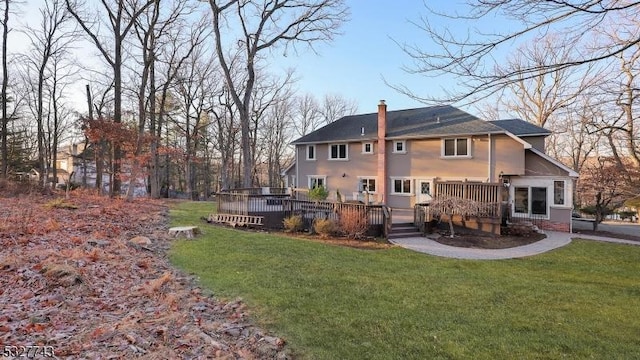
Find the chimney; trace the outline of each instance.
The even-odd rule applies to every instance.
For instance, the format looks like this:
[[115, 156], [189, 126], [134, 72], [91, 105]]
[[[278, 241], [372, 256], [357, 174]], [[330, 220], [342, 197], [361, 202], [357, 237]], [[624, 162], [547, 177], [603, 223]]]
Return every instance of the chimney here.
[[386, 123], [387, 107], [384, 100], [380, 100], [378, 107], [378, 115], [377, 119], [378, 131], [378, 137], [377, 142], [378, 146], [377, 153], [377, 181], [376, 186], [382, 203], [386, 203], [387, 196], [386, 187], [387, 182], [386, 155]]

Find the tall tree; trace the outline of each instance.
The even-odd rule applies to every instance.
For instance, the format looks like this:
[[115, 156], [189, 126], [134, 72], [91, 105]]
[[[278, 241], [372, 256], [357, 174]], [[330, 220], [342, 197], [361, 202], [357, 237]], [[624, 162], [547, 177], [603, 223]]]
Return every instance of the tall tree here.
[[[76, 0], [65, 0], [68, 10], [87, 35], [91, 42], [95, 45], [102, 57], [109, 65], [113, 72], [114, 98], [113, 121], [120, 124], [122, 120], [122, 76], [123, 56], [125, 41], [135, 23], [136, 19], [149, 7], [160, 0], [135, 0], [131, 1], [121, 0], [100, 0], [102, 14], [86, 14], [81, 11], [86, 5]], [[121, 152], [118, 146], [113, 148], [115, 160], [112, 169], [113, 178], [111, 195], [114, 196], [120, 193], [121, 183], [120, 174], [120, 164]], [[100, 32], [100, 28], [109, 28], [109, 37], [103, 37]], [[94, 19], [108, 19], [106, 26], [101, 27]], [[112, 49], [107, 48], [112, 45]]]
[[350, 100], [340, 95], [334, 94], [326, 94], [323, 99], [320, 109], [320, 113], [324, 124], [328, 124], [342, 117], [355, 114], [358, 109], [358, 103], [354, 100]]
[[[456, 76], [457, 87], [449, 87], [444, 96], [422, 96], [404, 85], [393, 85], [397, 90], [427, 102], [453, 102], [465, 100], [470, 101], [497, 93], [506, 86], [516, 82], [565, 69], [590, 64], [606, 62], [640, 43], [640, 2], [634, 1], [583, 0], [573, 1], [490, 0], [467, 0], [465, 9], [452, 14], [427, 7], [427, 13], [416, 24], [419, 30], [427, 34], [426, 44], [420, 45], [406, 43], [401, 46], [413, 62], [406, 70], [411, 73], [420, 74], [430, 77], [446, 74]], [[542, 63], [534, 63], [507, 72], [497, 71], [504, 60], [502, 55], [506, 50], [510, 50], [515, 42], [531, 39], [540, 40], [548, 34], [557, 36], [556, 48], [571, 48], [570, 56], [558, 59], [550, 58]], [[608, 41], [602, 36], [607, 32], [614, 32], [620, 35], [616, 41]], [[454, 29], [468, 29], [463, 32]]]
[[[31, 107], [36, 118], [37, 138], [37, 162], [42, 178], [43, 185], [47, 184], [49, 172], [51, 168], [51, 159], [48, 154], [55, 154], [57, 150], [55, 145], [50, 153], [51, 144], [46, 143], [47, 134], [45, 130], [45, 119], [50, 117], [45, 112], [45, 96], [47, 92], [47, 86], [58, 86], [51, 84], [51, 79], [59, 79], [59, 74], [53, 75], [61, 65], [61, 58], [67, 54], [76, 34], [74, 29], [65, 27], [70, 18], [62, 0], [46, 0], [40, 10], [40, 17], [39, 26], [28, 27], [25, 32], [31, 43], [28, 53], [23, 56], [27, 78], [26, 81], [31, 81], [35, 98]], [[55, 172], [55, 159], [54, 158], [53, 168]], [[52, 100], [58, 100], [57, 94]], [[56, 69], [52, 69], [54, 62]], [[54, 134], [58, 134], [58, 128]], [[57, 108], [58, 104], [53, 105]]]
[[9, 100], [8, 95], [8, 83], [9, 79], [8, 62], [8, 46], [9, 22], [11, 10], [10, 9], [14, 2], [10, 0], [3, 0], [2, 19], [0, 22], [2, 25], [2, 86], [0, 92], [0, 100], [2, 103], [2, 113], [0, 135], [1, 135], [0, 144], [0, 151], [2, 154], [2, 166], [0, 170], [0, 177], [5, 179], [8, 175], [8, 132], [8, 125], [10, 120], [8, 116], [8, 104]]
[[[227, 87], [237, 109], [240, 120], [243, 168], [243, 186], [248, 187], [252, 186], [252, 176], [255, 167], [254, 158], [250, 144], [252, 98], [256, 79], [256, 68], [261, 54], [280, 45], [286, 48], [300, 44], [312, 46], [314, 42], [330, 40], [337, 34], [338, 29], [347, 18], [347, 11], [343, 0], [268, 0], [254, 1], [232, 0], [207, 0], [211, 8], [213, 30], [215, 34], [215, 47], [219, 63], [222, 68]], [[242, 53], [242, 59], [246, 74], [241, 84], [234, 81], [230, 56], [235, 57], [235, 51], [227, 51], [230, 44], [237, 47]], [[232, 31], [223, 31], [227, 25], [238, 26]], [[232, 37], [239, 33], [238, 39]]]

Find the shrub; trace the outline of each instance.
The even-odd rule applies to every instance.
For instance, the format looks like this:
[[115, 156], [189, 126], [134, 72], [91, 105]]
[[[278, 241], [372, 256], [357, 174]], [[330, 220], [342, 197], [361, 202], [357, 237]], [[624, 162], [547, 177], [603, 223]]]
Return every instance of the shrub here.
[[283, 220], [283, 224], [286, 232], [299, 232], [303, 230], [304, 228], [303, 220], [301, 215], [295, 215], [286, 218]]
[[64, 209], [69, 209], [73, 210], [78, 208], [77, 206], [68, 202], [63, 198], [57, 198], [50, 201], [45, 204], [45, 207], [49, 208]]
[[315, 232], [319, 234], [321, 237], [326, 238], [335, 235], [337, 232], [338, 228], [334, 220], [328, 219], [316, 219], [313, 226]]
[[367, 232], [368, 228], [368, 223], [366, 213], [360, 209], [347, 209], [341, 211], [339, 215], [339, 228], [347, 237], [352, 238], [360, 238]]
[[329, 194], [327, 190], [322, 186], [318, 186], [310, 190], [308, 195], [310, 199], [316, 201], [320, 201], [325, 200], [328, 196]]

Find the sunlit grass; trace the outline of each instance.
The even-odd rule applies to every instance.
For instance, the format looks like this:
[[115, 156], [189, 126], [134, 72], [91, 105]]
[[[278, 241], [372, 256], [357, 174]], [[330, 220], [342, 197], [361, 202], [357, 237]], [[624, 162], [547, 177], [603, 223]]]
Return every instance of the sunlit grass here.
[[[175, 242], [170, 258], [178, 266], [200, 277], [202, 284], [218, 296], [232, 298], [240, 296], [249, 304], [259, 324], [285, 339], [299, 357], [311, 359], [516, 359], [627, 359], [640, 358], [640, 317], [636, 316], [640, 303], [640, 247], [583, 241], [576, 241], [568, 246], [549, 253], [529, 258], [497, 261], [476, 261], [439, 258], [398, 248], [386, 250], [360, 250], [260, 233], [253, 233], [204, 225], [206, 232], [196, 240]], [[211, 206], [198, 203], [182, 203], [172, 210], [175, 224], [197, 223], [200, 216], [211, 211]]]

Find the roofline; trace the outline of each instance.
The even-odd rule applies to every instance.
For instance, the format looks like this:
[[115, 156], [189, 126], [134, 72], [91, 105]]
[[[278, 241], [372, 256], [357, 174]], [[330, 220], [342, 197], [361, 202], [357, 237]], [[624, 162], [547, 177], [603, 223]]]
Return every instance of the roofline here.
[[523, 134], [517, 136], [523, 137], [540, 136], [548, 136], [552, 134], [551, 132], [547, 132], [543, 133], [539, 133], [525, 134]]
[[486, 131], [484, 132], [462, 133], [439, 134], [427, 135], [400, 136], [390, 136], [385, 138], [386, 140], [405, 139], [427, 139], [463, 136], [485, 135], [488, 134], [504, 134], [506, 131]]
[[537, 155], [550, 162], [560, 168], [568, 172], [568, 176], [576, 178], [580, 175], [572, 169], [546, 154], [534, 148], [532, 148], [528, 150], [530, 150], [536, 154]]
[[322, 141], [315, 141], [297, 142], [295, 141], [290, 143], [290, 145], [299, 145], [320, 144], [338, 143], [351, 142], [373, 141], [374, 141], [378, 140], [377, 139], [377, 137], [358, 137], [360, 138], [344, 139], [328, 141], [324, 140]]
[[524, 149], [532, 149], [533, 147], [531, 144], [525, 141], [518, 136], [508, 131], [505, 131], [505, 134], [523, 145], [524, 147]]

